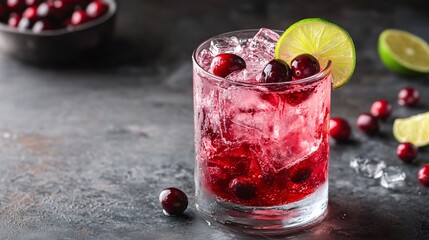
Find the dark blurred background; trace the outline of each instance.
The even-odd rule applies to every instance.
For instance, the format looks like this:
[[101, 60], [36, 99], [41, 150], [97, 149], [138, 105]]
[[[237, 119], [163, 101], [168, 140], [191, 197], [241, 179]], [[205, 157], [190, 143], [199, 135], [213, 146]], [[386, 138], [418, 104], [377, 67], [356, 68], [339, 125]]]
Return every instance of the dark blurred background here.
[[233, 30], [264, 27], [282, 30], [299, 20], [308, 17], [322, 17], [337, 23], [347, 29], [355, 41], [356, 47], [359, 53], [358, 57], [363, 60], [365, 51], [374, 49], [377, 41], [375, 32], [380, 32], [386, 28], [396, 28], [409, 30], [420, 36], [427, 37], [427, 21], [426, 17], [429, 3], [423, 0], [397, 1], [353, 1], [329, 0], [323, 1], [237, 0], [229, 1], [219, 0], [197, 1], [193, 0], [185, 1], [160, 0], [156, 1], [133, 0], [119, 0], [120, 10], [118, 19], [117, 40], [114, 50], [117, 63], [122, 64], [128, 63], [135, 64], [143, 63], [148, 65], [162, 62], [167, 66], [189, 58], [190, 54], [198, 43], [214, 35]]

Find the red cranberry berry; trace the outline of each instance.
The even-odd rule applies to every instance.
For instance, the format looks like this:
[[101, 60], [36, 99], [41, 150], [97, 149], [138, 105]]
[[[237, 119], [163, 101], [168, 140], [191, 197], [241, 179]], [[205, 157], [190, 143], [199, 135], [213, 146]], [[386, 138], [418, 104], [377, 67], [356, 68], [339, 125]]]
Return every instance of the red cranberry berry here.
[[319, 72], [320, 70], [320, 66], [318, 60], [313, 56], [309, 54], [303, 54], [296, 56], [291, 62], [291, 66], [292, 74], [295, 79], [300, 79], [308, 77], [313, 75]]
[[43, 2], [43, 0], [25, 0], [26, 5], [30, 7], [35, 6], [37, 6]]
[[385, 119], [389, 117], [391, 115], [392, 111], [392, 107], [389, 102], [383, 99], [376, 101], [372, 104], [371, 109], [371, 115], [372, 115], [380, 119]]
[[180, 215], [184, 212], [188, 205], [188, 199], [185, 193], [182, 191], [176, 188], [166, 188], [160, 193], [159, 198], [160, 203], [166, 215], [171, 215], [175, 216]]
[[86, 12], [88, 16], [94, 19], [100, 17], [106, 13], [107, 13], [108, 9], [108, 5], [104, 2], [101, 0], [95, 0], [88, 5], [86, 9]]
[[228, 53], [221, 53], [223, 54], [219, 54], [213, 58], [210, 69], [214, 75], [221, 77], [225, 77], [231, 73], [246, 68], [246, 64], [244, 60], [240, 57], [234, 54]]
[[28, 19], [32, 22], [33, 22], [37, 21], [38, 17], [37, 11], [37, 7], [35, 6], [31, 6], [33, 7], [28, 7], [23, 13], [23, 17]]
[[74, 12], [71, 18], [70, 23], [73, 26], [78, 26], [83, 24], [91, 20], [84, 10], [78, 10]]
[[8, 26], [15, 28], [17, 28], [19, 23], [21, 19], [21, 16], [20, 15], [16, 13], [12, 13], [9, 18], [8, 21]]
[[369, 135], [371, 135], [377, 133], [379, 130], [379, 126], [378, 119], [370, 114], [366, 113], [364, 113], [360, 115], [357, 120], [357, 125], [360, 130]]
[[37, 21], [33, 26], [32, 31], [35, 33], [39, 33], [43, 31], [56, 29], [56, 27], [49, 21], [45, 19], [44, 19]]
[[421, 184], [427, 187], [429, 187], [429, 164], [427, 164], [421, 168], [418, 173], [418, 179]]
[[77, 3], [76, 1], [68, 0], [53, 0], [52, 5], [53, 7], [56, 11], [61, 17], [61, 19], [67, 18], [74, 10]]
[[37, 12], [39, 17], [44, 18], [48, 18], [56, 20], [63, 20], [67, 18], [72, 14], [74, 6], [70, 3], [69, 3], [64, 0], [52, 0], [40, 4], [38, 7]]
[[416, 158], [418, 153], [418, 149], [412, 144], [408, 142], [403, 142], [405, 143], [400, 143], [397, 147], [397, 154], [398, 158], [405, 162], [410, 163]]
[[249, 200], [253, 199], [256, 195], [256, 187], [255, 185], [251, 180], [244, 177], [237, 177], [230, 182], [229, 187], [232, 193], [238, 198], [244, 200]]
[[408, 106], [412, 106], [416, 105], [419, 101], [420, 98], [419, 93], [417, 90], [411, 87], [405, 87], [400, 90], [398, 94], [398, 103], [401, 105]]
[[24, 17], [20, 19], [18, 26], [18, 30], [23, 31], [30, 29], [31, 29], [32, 26], [32, 22], [27, 18]]
[[52, 7], [52, 2], [49, 2], [49, 4], [46, 2], [45, 2], [38, 5], [37, 12], [38, 16], [42, 18], [48, 17], [50, 18], [54, 17], [55, 13], [54, 15]]
[[350, 137], [351, 133], [351, 127], [347, 121], [345, 119], [337, 117], [334, 117], [330, 119], [330, 136], [336, 140], [338, 141], [342, 141], [346, 140]]
[[24, 10], [26, 6], [25, 1], [26, 0], [7, 0], [6, 4], [10, 11], [15, 12], [20, 12]]
[[282, 60], [278, 59], [274, 59], [267, 63], [262, 72], [262, 78], [265, 83], [274, 83], [290, 81], [292, 77], [291, 76], [291, 72], [289, 67], [287, 63]]
[[301, 184], [305, 182], [306, 180], [310, 178], [312, 171], [311, 169], [307, 168], [303, 168], [299, 169], [292, 175], [291, 180], [294, 183]]

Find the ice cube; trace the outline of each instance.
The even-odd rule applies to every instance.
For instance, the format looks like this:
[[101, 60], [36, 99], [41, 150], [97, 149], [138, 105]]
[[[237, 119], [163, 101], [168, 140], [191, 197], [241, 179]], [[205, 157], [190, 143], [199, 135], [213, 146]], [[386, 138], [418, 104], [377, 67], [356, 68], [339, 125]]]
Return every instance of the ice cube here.
[[350, 167], [354, 169], [357, 174], [367, 177], [372, 178], [380, 178], [383, 172], [383, 169], [386, 168], [386, 163], [383, 161], [379, 159], [375, 158], [369, 158], [365, 157], [357, 156], [350, 161]]
[[197, 60], [199, 64], [204, 68], [202, 69], [208, 70], [210, 67], [212, 61], [214, 57], [212, 53], [208, 50], [207, 49], [203, 49], [200, 53]]
[[277, 41], [278, 41], [280, 37], [277, 33], [266, 28], [261, 28], [258, 33], [254, 36], [252, 40], [250, 40], [248, 44], [249, 48], [250, 51], [261, 60], [268, 60], [268, 61], [274, 58], [274, 51], [276, 47]]
[[231, 98], [231, 99], [234, 103], [235, 108], [242, 112], [252, 113], [256, 112], [275, 111], [276, 111], [276, 106], [274, 106], [269, 102], [268, 102], [260, 97], [260, 93], [255, 91], [246, 91], [248, 90], [237, 91], [236, 92], [234, 88], [235, 93]]
[[243, 49], [241, 55], [246, 62], [247, 79], [259, 79], [258, 76], [264, 67], [268, 62], [274, 58], [275, 47], [277, 42], [279, 38], [278, 34], [266, 28], [262, 28], [246, 45]]
[[253, 72], [252, 70], [244, 69], [240, 71], [235, 71], [228, 75], [226, 78], [227, 79], [232, 80], [230, 81], [249, 83], [256, 83], [261, 82], [257, 79], [259, 79], [260, 72]]
[[401, 187], [405, 185], [406, 174], [405, 173], [401, 167], [397, 166], [389, 166], [384, 169], [382, 173], [380, 183], [384, 188], [393, 189]]
[[209, 51], [215, 56], [221, 53], [234, 53], [236, 54], [242, 51], [242, 47], [241, 43], [237, 37], [233, 36], [232, 37], [228, 37], [218, 38], [211, 41]]

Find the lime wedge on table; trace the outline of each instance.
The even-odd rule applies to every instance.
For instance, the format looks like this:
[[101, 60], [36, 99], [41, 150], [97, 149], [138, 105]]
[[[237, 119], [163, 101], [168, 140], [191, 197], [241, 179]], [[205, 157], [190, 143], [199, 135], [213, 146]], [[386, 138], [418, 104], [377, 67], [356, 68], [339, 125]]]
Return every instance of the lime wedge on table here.
[[311, 54], [317, 58], [323, 69], [331, 59], [332, 63], [333, 88], [337, 89], [343, 86], [351, 77], [354, 71], [356, 63], [356, 55], [353, 41], [347, 31], [335, 24], [326, 20], [319, 18], [308, 18], [297, 22], [290, 26], [283, 34], [280, 38], [276, 46], [275, 54], [275, 58], [281, 59], [289, 63], [295, 57], [300, 54], [307, 53]]
[[378, 42], [378, 50], [380, 58], [387, 68], [398, 73], [405, 74], [416, 74], [429, 73], [429, 45], [424, 40], [417, 36], [405, 31], [393, 29], [387, 29], [380, 34]]
[[393, 126], [393, 132], [394, 136], [398, 142], [409, 142], [413, 144], [418, 147], [425, 146], [429, 144], [429, 112], [421, 114], [415, 115], [408, 118], [398, 119], [395, 120]]

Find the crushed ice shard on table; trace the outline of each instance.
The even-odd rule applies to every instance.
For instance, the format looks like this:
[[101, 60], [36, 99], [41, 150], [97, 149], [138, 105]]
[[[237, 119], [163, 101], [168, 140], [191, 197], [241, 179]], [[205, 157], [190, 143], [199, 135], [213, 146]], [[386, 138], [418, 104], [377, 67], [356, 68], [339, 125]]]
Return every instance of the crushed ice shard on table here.
[[385, 188], [392, 189], [404, 186], [405, 183], [406, 175], [402, 168], [398, 166], [389, 166], [384, 169], [382, 175], [381, 174], [380, 184]]
[[379, 159], [375, 158], [370, 158], [358, 156], [353, 158], [350, 162], [350, 167], [354, 169], [357, 174], [367, 177], [372, 178], [380, 178], [383, 172], [383, 169], [386, 168], [386, 163], [383, 161]]

